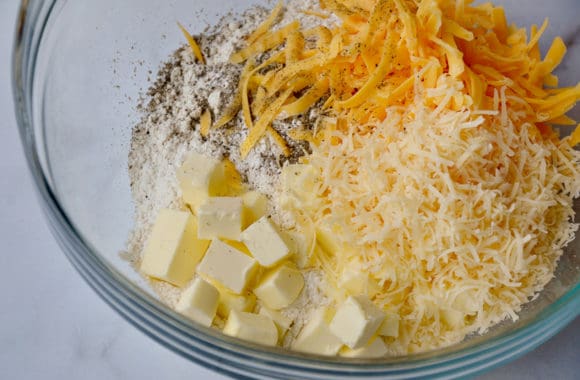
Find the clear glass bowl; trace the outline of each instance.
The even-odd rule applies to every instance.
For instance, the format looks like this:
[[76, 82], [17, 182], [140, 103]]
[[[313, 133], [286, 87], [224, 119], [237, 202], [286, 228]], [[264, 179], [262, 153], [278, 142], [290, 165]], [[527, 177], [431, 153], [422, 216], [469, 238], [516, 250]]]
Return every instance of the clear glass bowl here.
[[[569, 246], [559, 265], [556, 277], [536, 300], [526, 306], [517, 322], [501, 324], [483, 336], [476, 336], [452, 347], [427, 353], [374, 361], [309, 356], [273, 348], [265, 348], [224, 336], [216, 331], [197, 326], [170, 310], [154, 298], [144, 282], [119, 256], [132, 225], [132, 207], [127, 168], [127, 159], [131, 130], [138, 117], [134, 107], [139, 96], [150, 85], [146, 78], [154, 76], [160, 63], [184, 41], [174, 22], [180, 21], [194, 32], [200, 32], [231, 9], [240, 10], [259, 1], [199, 1], [185, 0], [161, 1], [145, 0], [106, 1], [23, 0], [18, 22], [13, 65], [14, 93], [22, 141], [42, 206], [53, 232], [69, 259], [87, 282], [104, 300], [134, 325], [158, 342], [193, 361], [229, 375], [254, 378], [299, 378], [462, 377], [500, 365], [531, 350], [555, 334], [580, 314], [580, 240]], [[552, 25], [547, 34], [548, 38], [560, 33], [562, 25], [577, 22], [576, 13], [555, 10], [577, 9], [577, 0], [562, 0], [546, 3], [541, 0], [528, 1], [525, 8], [515, 1], [498, 1], [506, 6], [510, 19], [521, 25], [541, 22], [545, 16], [552, 16]], [[565, 85], [580, 80], [580, 46], [572, 45], [568, 59], [560, 72]], [[573, 114], [579, 117], [578, 106]], [[574, 208], [580, 210], [579, 201]]]

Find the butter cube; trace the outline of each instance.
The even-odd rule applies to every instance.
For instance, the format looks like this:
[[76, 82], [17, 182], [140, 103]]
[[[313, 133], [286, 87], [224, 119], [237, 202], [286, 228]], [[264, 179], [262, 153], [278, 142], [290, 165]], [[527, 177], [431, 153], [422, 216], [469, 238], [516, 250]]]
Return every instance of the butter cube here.
[[278, 337], [278, 331], [272, 319], [263, 315], [249, 313], [232, 310], [226, 323], [223, 330], [224, 334], [255, 343], [271, 346], [277, 345]]
[[242, 232], [241, 236], [242, 240], [248, 248], [256, 260], [262, 265], [266, 267], [271, 267], [279, 262], [290, 254], [290, 250], [276, 228], [267, 217], [262, 217]]
[[176, 174], [182, 193], [182, 199], [195, 210], [211, 196], [215, 196], [222, 195], [225, 191], [225, 176], [223, 162], [217, 159], [193, 152], [188, 155]]
[[223, 242], [240, 251], [246, 254], [251, 257], [252, 256], [250, 251], [249, 250], [245, 245], [245, 244], [239, 241], [224, 239], [219, 239]]
[[224, 158], [222, 162], [224, 174], [224, 185], [223, 190], [216, 196], [237, 196], [241, 195], [244, 190], [244, 185], [240, 174], [231, 160]]
[[371, 298], [381, 290], [378, 284], [370, 278], [369, 274], [359, 265], [354, 264], [348, 266], [342, 273], [337, 286], [348, 294], [353, 296], [360, 295], [365, 295]]
[[365, 296], [350, 296], [339, 306], [333, 319], [330, 325], [330, 330], [346, 344], [351, 349], [359, 348], [367, 344], [372, 335], [375, 334], [385, 317], [385, 313], [376, 306]]
[[388, 352], [387, 348], [384, 342], [381, 338], [377, 337], [369, 342], [369, 343], [362, 347], [355, 349], [351, 349], [347, 347], [340, 351], [340, 356], [352, 358], [377, 358], [385, 356]]
[[255, 260], [242, 252], [219, 240], [213, 240], [209, 246], [204, 257], [197, 267], [197, 272], [218, 282], [235, 293], [240, 294], [244, 291], [248, 283], [254, 275], [257, 269], [257, 264]]
[[329, 327], [329, 323], [332, 318], [332, 312], [330, 308], [323, 307], [315, 311], [310, 319], [304, 326], [292, 344], [292, 349], [302, 352], [330, 356], [336, 355], [339, 351], [343, 344], [339, 338], [333, 334]]
[[316, 228], [316, 239], [317, 243], [322, 249], [328, 253], [332, 254], [336, 254], [342, 250], [342, 245], [339, 243], [337, 238], [333, 232], [331, 232], [330, 228], [326, 226], [320, 226]]
[[249, 225], [253, 223], [264, 216], [268, 214], [269, 203], [268, 199], [265, 195], [260, 193], [256, 191], [248, 191], [242, 195], [242, 199], [245, 212], [245, 226]]
[[253, 293], [247, 292], [242, 293], [244, 294], [236, 294], [229, 291], [222, 287], [220, 290], [220, 296], [217, 313], [223, 318], [228, 318], [232, 310], [239, 311], [247, 312], [251, 312], [254, 308], [256, 304], [256, 297]]
[[397, 338], [399, 334], [399, 327], [400, 319], [399, 315], [395, 313], [388, 312], [385, 314], [385, 318], [378, 331], [378, 335], [383, 336]]
[[308, 266], [312, 253], [315, 247], [315, 233], [309, 230], [303, 231], [292, 230], [288, 231], [283, 231], [281, 235], [285, 241], [290, 251], [293, 255], [293, 259], [296, 263], [298, 267], [303, 268]]
[[215, 316], [218, 307], [219, 293], [215, 287], [199, 277], [194, 280], [190, 286], [183, 291], [176, 306], [176, 311], [203, 325], [207, 327], [211, 326], [213, 320]]
[[240, 236], [242, 224], [242, 199], [238, 197], [213, 197], [206, 200], [207, 201], [198, 207], [198, 233], [200, 238], [207, 239], [211, 239], [222, 238], [234, 240], [240, 240]]
[[[254, 309], [257, 300], [255, 295], [249, 291], [245, 291], [240, 294], [236, 294], [224, 286], [219, 282], [209, 277], [204, 276], [206, 280], [214, 286], [219, 291], [219, 299], [217, 313], [222, 318], [227, 319], [231, 311], [232, 310], [250, 312]], [[245, 253], [245, 249], [242, 243], [236, 244], [231, 243], [238, 243], [234, 241], [226, 241], [225, 243]], [[249, 257], [249, 250], [247, 254]]]
[[282, 265], [266, 273], [263, 278], [254, 290], [254, 294], [269, 308], [276, 310], [289, 306], [299, 295], [304, 285], [304, 278], [300, 271], [286, 265]]
[[318, 183], [319, 174], [315, 168], [311, 165], [305, 164], [290, 164], [283, 167], [281, 172], [280, 179], [284, 192], [281, 194], [280, 201], [283, 205], [293, 204], [296, 208], [311, 207], [315, 204], [317, 197]]
[[257, 314], [266, 316], [272, 319], [277, 327], [280, 339], [283, 338], [292, 323], [291, 319], [283, 315], [281, 312], [270, 309], [264, 306], [262, 306]]
[[188, 212], [165, 209], [161, 209], [158, 215], [150, 236], [145, 247], [142, 261], [140, 266], [141, 272], [151, 277], [169, 282], [179, 287], [186, 285], [192, 278], [197, 264], [204, 254], [209, 244], [209, 240], [202, 240], [198, 238], [195, 218]]

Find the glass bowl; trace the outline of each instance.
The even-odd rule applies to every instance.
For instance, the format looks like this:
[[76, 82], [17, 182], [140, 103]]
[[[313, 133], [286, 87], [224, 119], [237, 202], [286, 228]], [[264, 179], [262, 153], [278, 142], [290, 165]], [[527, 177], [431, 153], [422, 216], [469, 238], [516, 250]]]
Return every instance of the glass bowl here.
[[[214, 330], [199, 327], [166, 307], [155, 298], [145, 283], [119, 255], [131, 230], [133, 213], [127, 168], [127, 160], [132, 126], [139, 120], [135, 107], [138, 98], [149, 86], [148, 77], [153, 77], [162, 61], [184, 41], [176, 25], [178, 20], [195, 33], [200, 32], [230, 10], [238, 11], [259, 1], [197, 1], [187, 0], [157, 1], [147, 0], [105, 1], [23, 0], [19, 15], [13, 59], [13, 81], [17, 115], [22, 142], [41, 204], [54, 234], [69, 259], [88, 284], [117, 312], [156, 341], [195, 362], [232, 376], [254, 378], [346, 378], [461, 377], [478, 373], [507, 362], [531, 350], [555, 334], [580, 314], [580, 238], [570, 244], [559, 264], [556, 276], [536, 300], [526, 305], [517, 322], [502, 323], [483, 336], [474, 336], [459, 344], [432, 352], [378, 360], [363, 360], [309, 356], [274, 348], [266, 348], [227, 337]], [[573, 31], [579, 27], [575, 12], [565, 12], [578, 6], [575, 0], [561, 0], [548, 3], [541, 0], [528, 1], [525, 8], [515, 1], [496, 1], [506, 7], [509, 19], [521, 25], [540, 24], [545, 16], [551, 17], [552, 23], [545, 40], [565, 32], [566, 24]], [[568, 58], [559, 71], [564, 84], [573, 84], [580, 79], [580, 46], [571, 44]], [[571, 116], [579, 117], [578, 106]], [[575, 209], [580, 211], [580, 202], [576, 201]]]

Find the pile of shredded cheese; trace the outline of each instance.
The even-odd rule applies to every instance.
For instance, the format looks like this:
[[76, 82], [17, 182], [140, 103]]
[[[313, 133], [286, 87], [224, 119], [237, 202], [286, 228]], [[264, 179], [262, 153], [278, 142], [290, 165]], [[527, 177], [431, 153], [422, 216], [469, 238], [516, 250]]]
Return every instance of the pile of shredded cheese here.
[[424, 351], [460, 341], [471, 332], [482, 331], [507, 317], [517, 319], [516, 312], [551, 279], [563, 247], [574, 238], [577, 226], [569, 221], [573, 216], [572, 199], [580, 194], [580, 154], [565, 141], [537, 138], [527, 124], [516, 124], [501, 95], [495, 112], [478, 112], [432, 109], [425, 105], [425, 94], [406, 107], [389, 107], [384, 122], [366, 125], [349, 125], [343, 130], [327, 131], [326, 136], [307, 159], [299, 178], [286, 179], [285, 206], [303, 226], [314, 226], [326, 237], [312, 253], [312, 264], [323, 269], [331, 285], [329, 291], [339, 303], [346, 295], [341, 284], [353, 270], [368, 274], [368, 294], [387, 311], [398, 314], [401, 319], [401, 336], [390, 344], [392, 352], [401, 353]]
[[[545, 56], [541, 58], [538, 42], [547, 27], [547, 21], [539, 28], [532, 26], [529, 37], [525, 29], [508, 26], [503, 8], [493, 6], [489, 3], [473, 6], [470, 1], [402, 0], [321, 0], [321, 6], [340, 18], [341, 24], [331, 28], [324, 26], [302, 29], [298, 21], [271, 30], [283, 7], [280, 1], [272, 13], [247, 40], [248, 46], [231, 57], [233, 63], [245, 63], [237, 100], [231, 109], [214, 127], [224, 126], [241, 108], [250, 134], [240, 149], [245, 156], [259, 139], [268, 132], [284, 148], [284, 142], [270, 125], [276, 117], [289, 117], [303, 113], [318, 102], [323, 100], [322, 108], [345, 119], [347, 123], [364, 123], [370, 120], [384, 120], [386, 107], [412, 103], [414, 83], [419, 81], [425, 89], [448, 87], [454, 90], [451, 102], [443, 102], [444, 95], [432, 99], [432, 106], [444, 103], [452, 110], [490, 108], [493, 104], [494, 90], [505, 86], [508, 106], [525, 115], [541, 134], [551, 134], [550, 124], [570, 125], [576, 123], [564, 115], [580, 98], [580, 85], [569, 88], [557, 88], [558, 78], [551, 73], [563, 59], [566, 49], [561, 38], [556, 38]], [[312, 131], [295, 130], [291, 137], [312, 140]], [[580, 128], [574, 137], [574, 144], [580, 140]]]
[[[280, 194], [274, 197], [296, 222], [296, 228], [317, 236], [310, 253], [310, 265], [323, 270], [330, 285], [328, 292], [338, 303], [349, 293], [342, 285], [355, 272], [364, 292], [387, 311], [400, 316], [400, 336], [387, 342], [392, 353], [418, 352], [459, 342], [472, 332], [482, 332], [505, 318], [517, 319], [517, 311], [550, 281], [564, 246], [574, 238], [572, 198], [580, 196], [580, 153], [573, 148], [580, 140], [580, 125], [569, 138], [560, 139], [551, 126], [577, 124], [565, 115], [580, 98], [580, 85], [561, 89], [553, 72], [567, 52], [562, 39], [556, 38], [542, 59], [538, 43], [548, 24], [532, 26], [529, 32], [507, 23], [503, 9], [489, 4], [474, 5], [468, 0], [320, 0], [321, 7], [341, 20], [337, 25], [303, 29], [298, 21], [282, 26], [275, 25], [284, 7], [280, 2], [266, 20], [247, 39], [247, 46], [232, 56], [230, 62], [244, 65], [235, 100], [222, 118], [214, 122], [205, 118], [203, 133], [222, 127], [241, 111], [249, 133], [240, 148], [243, 157], [267, 134], [289, 154], [284, 138], [271, 125], [275, 119], [297, 116], [315, 108], [321, 112], [318, 122], [309, 128], [291, 130], [290, 138], [309, 141], [313, 152], [283, 176]], [[315, 13], [316, 17], [327, 18], [329, 14]], [[196, 53], [195, 40], [188, 38]]]

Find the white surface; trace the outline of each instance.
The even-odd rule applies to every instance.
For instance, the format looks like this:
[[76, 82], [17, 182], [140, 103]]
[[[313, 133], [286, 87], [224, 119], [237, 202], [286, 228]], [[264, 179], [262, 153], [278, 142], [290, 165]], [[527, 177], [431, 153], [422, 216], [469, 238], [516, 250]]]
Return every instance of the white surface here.
[[[15, 1], [0, 0], [0, 113], [4, 121], [0, 126], [0, 242], [4, 243], [0, 251], [0, 379], [165, 379], [222, 379], [222, 377], [187, 361], [157, 344], [131, 326], [106, 305], [83, 281], [68, 262], [50, 234], [39, 208], [24, 161], [14, 119], [9, 68], [13, 31], [17, 5]], [[574, 379], [580, 372], [580, 318], [560, 334], [533, 352], [515, 362], [486, 374], [483, 379]]]

